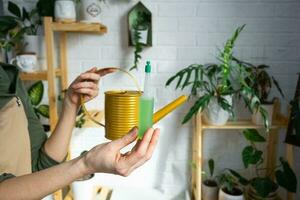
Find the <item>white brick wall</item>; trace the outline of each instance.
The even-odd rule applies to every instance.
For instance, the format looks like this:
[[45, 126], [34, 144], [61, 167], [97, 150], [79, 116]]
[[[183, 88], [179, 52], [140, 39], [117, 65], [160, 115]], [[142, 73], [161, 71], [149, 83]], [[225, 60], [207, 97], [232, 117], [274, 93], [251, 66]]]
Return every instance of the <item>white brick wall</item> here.
[[[293, 95], [297, 78], [296, 73], [300, 71], [300, 0], [294, 0], [164, 0], [144, 0], [143, 2], [153, 11], [153, 46], [144, 50], [143, 61], [148, 59], [153, 62], [155, 80], [153, 84], [157, 91], [156, 104], [161, 105], [180, 94], [164, 87], [165, 80], [183, 67], [194, 62], [201, 63], [214, 61], [218, 46], [220, 48], [238, 25], [248, 24], [237, 43], [236, 53], [243, 59], [256, 63], [264, 63], [272, 66], [270, 72], [276, 76], [288, 96], [284, 101], [285, 105]], [[120, 66], [129, 68], [133, 60], [133, 49], [127, 46], [126, 16], [128, 11], [137, 1], [108, 1], [109, 7], [104, 7], [103, 22], [108, 28], [108, 33], [102, 36], [88, 35], [71, 35], [69, 46], [70, 79], [72, 79], [82, 71], [86, 70], [91, 66]], [[152, 186], [161, 189], [170, 197], [181, 199], [182, 191], [186, 188], [189, 175], [188, 164], [190, 162], [191, 124], [183, 126], [179, 125], [183, 115], [189, 107], [185, 106], [160, 123], [159, 126], [168, 127], [163, 129], [158, 149], [159, 153], [157, 168], [151, 172], [156, 178]], [[205, 155], [216, 159], [218, 169], [226, 167], [233, 167], [242, 168], [240, 156], [240, 152], [236, 151], [236, 141], [239, 141], [241, 149], [244, 143], [240, 134], [229, 133], [225, 135], [217, 134], [205, 134], [204, 145]], [[116, 88], [123, 87], [124, 83], [117, 82], [112, 78], [105, 78], [104, 83], [105, 88], [111, 87], [113, 83]], [[300, 182], [300, 152], [298, 147], [295, 151], [296, 164], [298, 178]], [[279, 145], [281, 150], [285, 148], [281, 140]], [[127, 79], [126, 84], [131, 84]], [[92, 103], [92, 106], [100, 104]], [[144, 65], [144, 61], [140, 66]]]

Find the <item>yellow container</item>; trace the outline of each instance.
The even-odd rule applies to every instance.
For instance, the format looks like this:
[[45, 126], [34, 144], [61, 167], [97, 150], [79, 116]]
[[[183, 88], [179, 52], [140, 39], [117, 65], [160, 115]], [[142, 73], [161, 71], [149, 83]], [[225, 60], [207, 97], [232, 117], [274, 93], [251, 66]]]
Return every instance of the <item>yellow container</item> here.
[[138, 125], [139, 117], [139, 99], [142, 93], [138, 91], [106, 91], [105, 94], [105, 136], [107, 139], [114, 140], [119, 138], [127, 134], [130, 129]]

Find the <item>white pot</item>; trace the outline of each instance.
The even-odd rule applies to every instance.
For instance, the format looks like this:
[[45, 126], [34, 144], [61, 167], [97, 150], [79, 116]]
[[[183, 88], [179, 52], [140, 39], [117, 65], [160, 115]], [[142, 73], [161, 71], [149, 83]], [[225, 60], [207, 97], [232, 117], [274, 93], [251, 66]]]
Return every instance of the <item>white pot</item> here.
[[43, 200], [54, 200], [54, 199], [53, 195], [49, 195], [47, 196], [42, 199]]
[[[226, 124], [230, 116], [230, 114], [229, 112], [224, 110], [218, 103], [218, 102], [217, 98], [212, 98], [206, 109], [204, 109], [204, 119], [207, 124], [216, 125], [222, 125]], [[230, 105], [232, 106], [232, 97], [231, 95], [227, 95], [227, 96], [222, 97], [227, 100]]]
[[23, 52], [31, 52], [36, 53], [37, 57], [40, 58], [45, 58], [45, 49], [44, 36], [36, 35], [24, 35], [24, 47]]
[[80, 20], [81, 22], [92, 23], [96, 23], [101, 21], [100, 16], [100, 15], [102, 11], [101, 6], [101, 2], [98, 0], [81, 0], [79, 9], [80, 11]]
[[75, 22], [76, 20], [76, 9], [75, 4], [73, 0], [56, 0], [55, 3], [55, 19], [56, 21], [69, 22]]
[[[145, 44], [147, 44], [148, 34], [148, 28], [144, 29], [146, 30], [138, 30], [138, 31], [140, 34], [141, 39], [140, 37], [140, 43]], [[135, 31], [133, 30], [131, 30], [131, 34], [132, 44], [135, 45]]]
[[219, 192], [218, 200], [244, 200], [244, 196], [243, 194], [241, 195], [231, 195], [224, 192], [223, 189], [220, 189]]
[[217, 185], [215, 186], [208, 186], [202, 182], [202, 196], [203, 200], [218, 200], [218, 193], [219, 189]]
[[90, 180], [75, 181], [71, 184], [73, 195], [74, 200], [93, 200], [96, 195], [96, 188], [93, 182], [93, 179], [88, 179]]
[[[270, 126], [272, 124], [272, 120], [274, 104], [264, 104], [260, 106], [264, 109], [265, 109], [268, 114], [268, 120]], [[257, 125], [264, 125], [264, 121], [262, 116], [260, 112], [256, 111], [254, 111], [254, 113], [252, 115], [252, 122]]]

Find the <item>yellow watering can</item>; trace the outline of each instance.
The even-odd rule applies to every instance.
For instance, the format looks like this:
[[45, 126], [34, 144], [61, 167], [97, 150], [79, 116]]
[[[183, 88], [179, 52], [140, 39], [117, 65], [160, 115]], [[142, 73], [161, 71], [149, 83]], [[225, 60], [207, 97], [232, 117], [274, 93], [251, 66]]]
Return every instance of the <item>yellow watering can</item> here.
[[[83, 98], [81, 98], [81, 104], [84, 111], [87, 116], [95, 123], [105, 128], [105, 136], [107, 139], [114, 140], [124, 136], [128, 133], [128, 131], [139, 124], [139, 99], [142, 94], [142, 92], [136, 80], [133, 75], [126, 71], [122, 69], [118, 68], [109, 68], [111, 69], [115, 69], [125, 73], [131, 77], [139, 91], [121, 90], [105, 91], [105, 121], [106, 125], [103, 124], [95, 120], [88, 112], [84, 105]], [[187, 100], [187, 96], [183, 95], [173, 101], [153, 114], [153, 125], [181, 105]]]

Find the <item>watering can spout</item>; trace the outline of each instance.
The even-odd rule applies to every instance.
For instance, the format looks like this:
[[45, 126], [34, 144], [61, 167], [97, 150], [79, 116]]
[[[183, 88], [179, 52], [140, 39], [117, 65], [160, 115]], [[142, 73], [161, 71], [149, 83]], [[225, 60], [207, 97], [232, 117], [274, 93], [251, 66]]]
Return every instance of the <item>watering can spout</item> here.
[[179, 97], [156, 112], [153, 116], [153, 124], [154, 124], [160, 120], [168, 114], [174, 110], [178, 107], [182, 105], [187, 99], [187, 96], [183, 95]]

